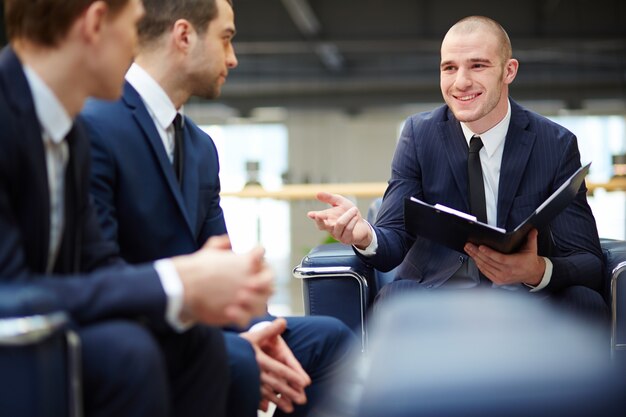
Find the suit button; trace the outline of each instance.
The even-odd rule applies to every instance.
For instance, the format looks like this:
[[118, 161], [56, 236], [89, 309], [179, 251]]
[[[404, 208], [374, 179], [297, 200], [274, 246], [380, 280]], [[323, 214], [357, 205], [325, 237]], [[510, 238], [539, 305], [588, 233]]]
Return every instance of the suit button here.
[[459, 262], [462, 263], [463, 263], [465, 259], [464, 258], [463, 256], [459, 256]]

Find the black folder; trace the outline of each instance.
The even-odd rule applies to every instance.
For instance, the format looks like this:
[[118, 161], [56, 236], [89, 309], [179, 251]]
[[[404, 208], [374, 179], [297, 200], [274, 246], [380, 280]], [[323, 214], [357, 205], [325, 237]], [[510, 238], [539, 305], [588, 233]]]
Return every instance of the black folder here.
[[473, 216], [438, 204], [430, 205], [414, 197], [406, 198], [404, 204], [404, 220], [406, 229], [414, 235], [430, 239], [438, 243], [460, 252], [464, 252], [463, 248], [466, 242], [488, 246], [502, 253], [512, 253], [516, 251], [522, 246], [529, 231], [533, 228], [540, 229], [549, 224], [552, 219], [568, 206], [575, 197], [583, 181], [589, 170], [590, 163], [579, 169], [570, 177], [524, 221], [513, 230], [509, 231], [480, 222]]

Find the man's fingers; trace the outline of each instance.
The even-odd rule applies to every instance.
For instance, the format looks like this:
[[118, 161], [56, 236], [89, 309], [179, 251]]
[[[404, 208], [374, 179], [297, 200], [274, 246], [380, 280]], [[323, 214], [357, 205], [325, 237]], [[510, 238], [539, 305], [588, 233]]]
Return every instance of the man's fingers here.
[[262, 385], [262, 389], [261, 390], [263, 398], [261, 402], [266, 401], [270, 401], [274, 403], [279, 409], [286, 413], [291, 413], [293, 410], [293, 403], [287, 398], [273, 391], [271, 387], [267, 387]]
[[266, 341], [273, 339], [279, 336], [283, 333], [286, 328], [286, 321], [280, 318], [273, 321], [268, 325], [254, 332], [254, 336], [256, 341], [261, 345]]
[[227, 319], [227, 323], [222, 324], [234, 324], [241, 327], [245, 327], [249, 322], [251, 320], [252, 316], [247, 310], [236, 304], [232, 304], [225, 308], [224, 314]]
[[274, 393], [281, 393], [281, 401], [287, 401], [290, 403], [302, 404], [306, 403], [306, 396], [303, 390], [297, 390], [290, 386], [282, 379], [271, 373], [261, 372], [261, 383], [270, 387]]
[[288, 366], [273, 358], [261, 351], [257, 355], [257, 359], [259, 366], [263, 371], [272, 373], [278, 378], [285, 381], [292, 387], [295, 387], [303, 391], [304, 387], [308, 385], [309, 379], [304, 377]]
[[328, 204], [334, 207], [340, 205], [344, 204], [349, 201], [344, 197], [338, 194], [333, 194], [325, 192], [319, 192], [316, 196], [317, 200], [324, 203]]
[[[287, 346], [287, 352], [283, 355], [283, 359], [286, 365], [299, 374], [304, 382], [304, 386], [307, 386], [311, 384], [311, 378], [302, 367], [299, 361], [295, 357], [291, 351]], [[286, 344], [281, 336], [279, 343]]]
[[269, 408], [269, 404], [270, 400], [266, 398], [262, 387], [261, 392], [262, 398], [259, 404], [258, 409], [264, 412], [267, 412]]

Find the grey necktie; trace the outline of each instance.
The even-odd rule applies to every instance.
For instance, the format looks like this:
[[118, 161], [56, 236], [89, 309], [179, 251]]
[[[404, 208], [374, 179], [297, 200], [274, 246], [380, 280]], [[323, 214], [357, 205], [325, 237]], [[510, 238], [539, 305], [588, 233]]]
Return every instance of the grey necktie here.
[[46, 135], [44, 139], [50, 201], [50, 232], [48, 256], [46, 270], [50, 274], [53, 270], [58, 254], [62, 239], [65, 219], [64, 206], [65, 175], [67, 162], [69, 158], [69, 152], [67, 142], [64, 140], [58, 143], [53, 141]]

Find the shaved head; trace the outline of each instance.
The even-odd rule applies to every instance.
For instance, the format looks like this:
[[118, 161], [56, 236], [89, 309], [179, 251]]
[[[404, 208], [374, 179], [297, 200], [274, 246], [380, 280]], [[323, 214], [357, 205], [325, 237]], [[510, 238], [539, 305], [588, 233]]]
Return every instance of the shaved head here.
[[478, 31], [486, 31], [491, 32], [497, 41], [500, 49], [500, 55], [503, 63], [512, 58], [512, 46], [508, 35], [502, 26], [492, 19], [482, 16], [469, 16], [460, 20], [451, 27], [446, 35], [447, 38], [449, 34], [464, 35], [474, 33]]

